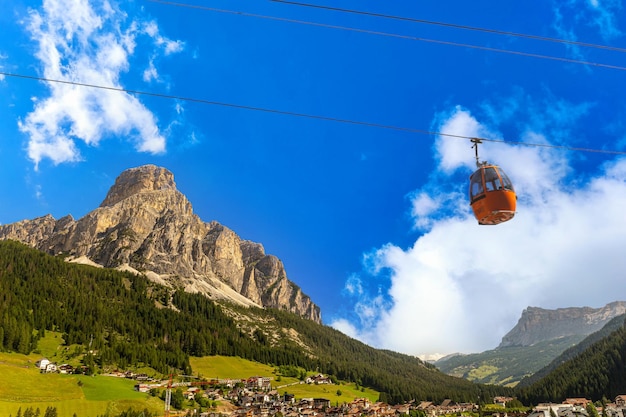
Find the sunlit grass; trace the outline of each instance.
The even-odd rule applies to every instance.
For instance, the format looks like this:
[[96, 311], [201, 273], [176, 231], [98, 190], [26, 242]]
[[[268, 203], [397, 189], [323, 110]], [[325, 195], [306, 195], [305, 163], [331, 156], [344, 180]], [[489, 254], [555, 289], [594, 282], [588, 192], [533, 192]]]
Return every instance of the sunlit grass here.
[[24, 355], [15, 353], [0, 353], [0, 416], [15, 416], [21, 407], [23, 412], [27, 407], [39, 408], [42, 416], [47, 407], [57, 407], [58, 417], [71, 417], [75, 414], [79, 417], [95, 417], [99, 415], [118, 413], [128, 408], [142, 409], [146, 408], [154, 413], [162, 413], [164, 404], [160, 399], [151, 397], [147, 394], [138, 392], [133, 389], [135, 382], [127, 379], [101, 376], [91, 377], [79, 375], [43, 374], [35, 367], [35, 362], [42, 358], [41, 354]]
[[106, 415], [116, 415], [130, 408], [137, 410], [142, 410], [146, 409], [150, 412], [157, 415], [162, 414], [164, 410], [163, 402], [156, 398], [150, 398], [142, 401], [131, 400], [92, 401], [84, 399], [76, 400], [33, 402], [10, 402], [0, 400], [0, 415], [5, 416], [16, 416], [20, 407], [23, 413], [26, 408], [32, 407], [35, 411], [38, 407], [42, 416], [48, 406], [56, 408], [58, 417], [72, 417], [75, 415], [78, 417], [94, 417]]
[[190, 357], [190, 364], [195, 375], [199, 375], [207, 379], [239, 379], [248, 378], [254, 376], [262, 376], [275, 377], [273, 367], [237, 357], [213, 356], [201, 357], [203, 358]]
[[137, 382], [129, 379], [104, 376], [85, 376], [82, 375], [74, 377], [83, 385], [81, 387], [86, 399], [96, 401], [100, 401], [113, 399], [124, 400], [129, 399], [133, 400], [146, 398], [146, 394], [138, 392], [134, 388]]
[[84, 398], [83, 392], [78, 385], [76, 377], [58, 374], [43, 374], [34, 366], [37, 360], [41, 359], [41, 355], [32, 354], [28, 356], [14, 353], [0, 353], [0, 379], [5, 383], [0, 383], [0, 399], [4, 400], [21, 402], [44, 401], [57, 401]]

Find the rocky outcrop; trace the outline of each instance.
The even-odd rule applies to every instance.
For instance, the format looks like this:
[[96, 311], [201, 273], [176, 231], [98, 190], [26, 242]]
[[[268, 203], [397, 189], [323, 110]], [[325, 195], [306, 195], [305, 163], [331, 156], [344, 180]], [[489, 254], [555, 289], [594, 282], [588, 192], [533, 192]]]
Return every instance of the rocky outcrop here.
[[582, 308], [562, 308], [551, 310], [535, 307], [529, 307], [524, 310], [516, 326], [502, 338], [499, 348], [514, 346], [531, 346], [539, 342], [557, 339], [564, 337], [578, 335], [586, 336], [599, 330], [614, 317], [626, 313], [626, 302], [619, 301], [608, 304], [601, 308], [580, 307]]
[[146, 272], [148, 277], [158, 276], [158, 281], [184, 287], [187, 291], [203, 293], [214, 299], [226, 299], [241, 304], [285, 309], [321, 324], [320, 309], [295, 284], [288, 280], [284, 266], [278, 258], [266, 254], [261, 244], [243, 240], [233, 231], [214, 221], [207, 223], [194, 214], [191, 204], [184, 195], [177, 190], [173, 174], [164, 168], [148, 165], [125, 171], [118, 177], [100, 206], [79, 220], [67, 216], [57, 220], [49, 215], [32, 220], [26, 220], [0, 227], [0, 239], [14, 239], [51, 254], [65, 254], [75, 259], [85, 257], [104, 267], [121, 267]]

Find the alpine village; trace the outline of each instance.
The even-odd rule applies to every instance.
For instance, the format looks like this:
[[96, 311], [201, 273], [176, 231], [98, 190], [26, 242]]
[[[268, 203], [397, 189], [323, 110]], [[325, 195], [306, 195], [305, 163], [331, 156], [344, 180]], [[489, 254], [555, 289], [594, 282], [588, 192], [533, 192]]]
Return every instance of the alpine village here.
[[177, 416], [244, 417], [360, 417], [441, 416], [624, 417], [626, 412], [626, 303], [616, 301], [601, 309], [574, 307], [557, 311], [530, 307], [523, 312], [519, 322], [494, 350], [470, 355], [451, 355], [430, 363], [408, 355], [373, 348], [323, 324], [319, 307], [290, 279], [279, 257], [266, 253], [262, 244], [241, 239], [235, 232], [215, 221], [205, 222], [195, 215], [187, 198], [177, 190], [173, 174], [165, 168], [149, 165], [122, 171], [100, 206], [78, 220], [69, 215], [56, 220], [50, 215], [0, 226], [0, 369], [3, 383], [0, 389], [0, 415], [15, 417]]

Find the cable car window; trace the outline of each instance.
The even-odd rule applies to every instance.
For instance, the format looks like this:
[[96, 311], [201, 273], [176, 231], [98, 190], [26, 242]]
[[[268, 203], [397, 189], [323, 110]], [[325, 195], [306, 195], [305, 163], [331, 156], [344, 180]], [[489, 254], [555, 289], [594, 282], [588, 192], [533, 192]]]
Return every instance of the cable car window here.
[[512, 191], [514, 191], [512, 183], [508, 177], [505, 172], [504, 172], [501, 168], [499, 172], [501, 177], [504, 184], [504, 189]]
[[493, 191], [502, 189], [502, 186], [496, 170], [495, 168], [491, 167], [486, 167], [484, 170], [485, 186], [488, 191]]
[[481, 170], [478, 170], [471, 175], [470, 180], [470, 200], [474, 200], [476, 196], [485, 193], [482, 184], [482, 179]]

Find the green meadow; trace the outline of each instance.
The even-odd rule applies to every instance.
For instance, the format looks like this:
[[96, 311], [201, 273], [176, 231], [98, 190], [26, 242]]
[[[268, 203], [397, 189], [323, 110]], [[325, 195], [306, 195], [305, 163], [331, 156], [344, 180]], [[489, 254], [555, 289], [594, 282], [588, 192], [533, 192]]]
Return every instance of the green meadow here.
[[239, 379], [248, 378], [254, 376], [263, 376], [274, 377], [275, 370], [273, 367], [237, 357], [213, 356], [199, 358], [195, 357], [190, 357], [190, 364], [195, 375], [208, 379]]
[[54, 373], [42, 374], [35, 366], [35, 362], [44, 357], [39, 354], [24, 355], [12, 353], [0, 353], [0, 416], [16, 416], [20, 408], [23, 410], [29, 407], [40, 410], [42, 415], [47, 407], [57, 407], [58, 417], [71, 417], [75, 414], [79, 417], [95, 417], [99, 415], [118, 413], [129, 408], [140, 409], [147, 409], [155, 413], [161, 413], [163, 409], [163, 402], [144, 393], [139, 393], [133, 389], [135, 382], [127, 379], [102, 376], [63, 375]]

